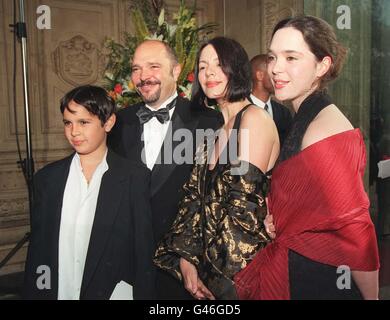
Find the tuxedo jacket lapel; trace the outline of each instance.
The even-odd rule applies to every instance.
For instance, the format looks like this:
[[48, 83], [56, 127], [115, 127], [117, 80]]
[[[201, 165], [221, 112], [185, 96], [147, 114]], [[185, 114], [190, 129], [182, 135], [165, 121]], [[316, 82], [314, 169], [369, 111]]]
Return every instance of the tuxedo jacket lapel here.
[[58, 174], [49, 181], [52, 185], [46, 190], [50, 190], [47, 196], [48, 201], [54, 198], [53, 206], [46, 211], [47, 216], [41, 219], [45, 224], [41, 226], [46, 233], [44, 241], [47, 243], [48, 248], [46, 249], [49, 254], [49, 259], [48, 263], [50, 264], [52, 277], [52, 287], [53, 299], [57, 299], [58, 291], [58, 265], [59, 243], [59, 237], [60, 229], [63, 198], [71, 163], [74, 156], [74, 152], [72, 155], [62, 160], [61, 166], [56, 170]]
[[125, 178], [122, 172], [120, 163], [116, 160], [116, 156], [109, 150], [107, 157], [107, 161], [109, 168], [107, 172], [103, 175], [100, 188], [95, 215], [90, 238], [88, 251], [85, 264], [80, 297], [82, 296], [91, 280], [95, 270], [98, 265], [100, 258], [104, 251], [105, 245], [112, 232], [112, 226], [118, 213], [123, 191], [122, 185]]
[[115, 125], [108, 136], [107, 143], [110, 149], [114, 151], [119, 155], [138, 163], [142, 162], [142, 153], [144, 149], [144, 143], [142, 139], [143, 128], [140, 124], [137, 112], [142, 104], [138, 104], [121, 110], [117, 114], [117, 120]]
[[173, 158], [173, 151], [179, 142], [172, 139], [174, 133], [178, 128], [182, 128], [184, 124], [180, 116], [176, 114], [175, 118], [171, 122], [158, 157], [158, 163], [155, 164], [152, 171], [151, 182], [151, 196], [153, 196], [160, 188], [168, 178], [175, 168], [176, 164]]
[[127, 126], [124, 126], [123, 136], [130, 138], [125, 140], [130, 143], [126, 146], [126, 157], [136, 162], [142, 161], [144, 154], [144, 142], [142, 138], [143, 132], [143, 127], [144, 126], [140, 125], [139, 118], [134, 114]]
[[[192, 119], [190, 113], [190, 109], [189, 105], [184, 105], [182, 100], [179, 96], [171, 122], [158, 158], [159, 162], [153, 167], [151, 179], [151, 196], [153, 197], [164, 184], [169, 177], [174, 171], [177, 165], [177, 164], [174, 158], [174, 152], [177, 146], [183, 142], [181, 141], [174, 141], [173, 138], [178, 129], [186, 129], [192, 132], [196, 127], [198, 123], [198, 119]], [[187, 140], [183, 143], [190, 144], [193, 142], [188, 140]], [[188, 149], [183, 146], [184, 151]], [[193, 152], [193, 148], [191, 145], [191, 149]]]

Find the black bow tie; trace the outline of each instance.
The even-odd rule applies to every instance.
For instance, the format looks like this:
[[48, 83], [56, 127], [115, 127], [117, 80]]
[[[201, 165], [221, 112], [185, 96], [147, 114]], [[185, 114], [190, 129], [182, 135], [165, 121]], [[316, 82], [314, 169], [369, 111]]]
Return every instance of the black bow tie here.
[[150, 120], [154, 117], [156, 117], [158, 121], [162, 124], [170, 120], [169, 110], [173, 108], [176, 104], [176, 99], [174, 99], [167, 107], [154, 111], [151, 110], [144, 105], [140, 108], [138, 112], [136, 113], [139, 118], [140, 124], [142, 125]]

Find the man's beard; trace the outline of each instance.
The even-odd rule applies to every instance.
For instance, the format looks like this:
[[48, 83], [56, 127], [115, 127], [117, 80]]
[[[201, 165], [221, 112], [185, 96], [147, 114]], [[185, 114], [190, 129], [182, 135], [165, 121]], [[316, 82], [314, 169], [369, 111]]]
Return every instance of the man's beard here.
[[[142, 91], [137, 90], [143, 101], [147, 104], [155, 103], [156, 102], [160, 99], [161, 93], [161, 86], [160, 86], [156, 92], [157, 93], [155, 93], [148, 97], [144, 96], [141, 92]], [[136, 86], [138, 90], [141, 86], [147, 85], [161, 85], [161, 83], [160, 81], [152, 81], [146, 80], [148, 81], [142, 81]]]

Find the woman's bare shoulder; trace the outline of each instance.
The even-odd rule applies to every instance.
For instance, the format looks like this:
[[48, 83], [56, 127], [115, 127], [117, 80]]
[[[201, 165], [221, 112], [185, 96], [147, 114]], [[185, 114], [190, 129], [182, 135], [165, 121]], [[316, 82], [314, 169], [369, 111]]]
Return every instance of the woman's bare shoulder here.
[[302, 143], [302, 150], [313, 144], [334, 135], [347, 131], [352, 130], [353, 128], [352, 124], [338, 108], [337, 106], [331, 105], [320, 112], [318, 115], [309, 126], [304, 136]]
[[241, 123], [241, 127], [248, 128], [258, 128], [264, 130], [269, 129], [273, 130], [274, 128], [276, 131], [276, 127], [274, 122], [269, 113], [260, 107], [254, 105], [250, 105], [245, 111], [242, 116]]

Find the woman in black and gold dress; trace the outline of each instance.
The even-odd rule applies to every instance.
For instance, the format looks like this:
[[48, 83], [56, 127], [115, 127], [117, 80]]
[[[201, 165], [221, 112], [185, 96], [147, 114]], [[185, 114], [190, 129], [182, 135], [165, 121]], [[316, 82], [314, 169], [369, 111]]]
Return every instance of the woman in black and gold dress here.
[[251, 86], [251, 70], [247, 53], [237, 41], [223, 37], [217, 37], [204, 44], [199, 51], [195, 73], [196, 77], [193, 89], [193, 102], [205, 108], [212, 99], [217, 103], [224, 117], [225, 123], [216, 137], [205, 139], [205, 143], [198, 149], [195, 165], [189, 182], [184, 185], [185, 196], [179, 206], [179, 213], [170, 231], [159, 244], [154, 260], [157, 265], [184, 282], [186, 288], [196, 299], [237, 299], [236, 290], [233, 280], [234, 275], [248, 264], [257, 252], [265, 246], [268, 240], [263, 223], [266, 214], [265, 197], [268, 186], [267, 172], [271, 170], [279, 154], [279, 141], [276, 126], [266, 111], [251, 104], [247, 98], [250, 94]]

